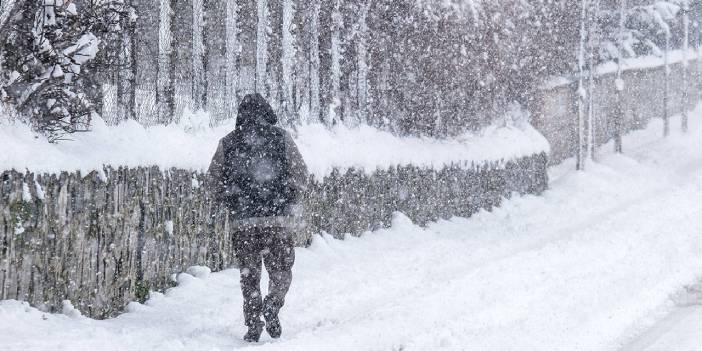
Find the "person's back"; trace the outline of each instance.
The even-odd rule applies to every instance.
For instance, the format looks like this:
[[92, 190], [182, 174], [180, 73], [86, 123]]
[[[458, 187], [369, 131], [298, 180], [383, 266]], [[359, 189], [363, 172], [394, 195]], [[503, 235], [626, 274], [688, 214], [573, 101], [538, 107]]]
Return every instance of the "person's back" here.
[[213, 183], [214, 193], [226, 206], [230, 212], [230, 218], [247, 222], [280, 221], [279, 217], [289, 217], [292, 213], [292, 207], [298, 202], [306, 181], [307, 173], [304, 163], [290, 135], [282, 129], [275, 126], [277, 119], [269, 104], [257, 93], [245, 97], [240, 106], [237, 121], [236, 130], [222, 139], [209, 170]]
[[[282, 306], [292, 278], [291, 268], [294, 262], [293, 240], [288, 226], [292, 223], [293, 208], [298, 203], [305, 188], [307, 173], [304, 163], [290, 135], [282, 129], [275, 126], [277, 119], [269, 104], [257, 93], [245, 97], [239, 107], [236, 129], [221, 140], [209, 170], [211, 190], [215, 196], [227, 209], [233, 230], [234, 245], [242, 274], [241, 283], [244, 296], [244, 314], [249, 331], [245, 337], [246, 341], [258, 341], [263, 325], [260, 316], [262, 312], [267, 322], [266, 329], [273, 338], [280, 337], [281, 329], [278, 320], [278, 312]], [[271, 284], [265, 301], [261, 299], [260, 284], [261, 262], [262, 258], [269, 273]]]

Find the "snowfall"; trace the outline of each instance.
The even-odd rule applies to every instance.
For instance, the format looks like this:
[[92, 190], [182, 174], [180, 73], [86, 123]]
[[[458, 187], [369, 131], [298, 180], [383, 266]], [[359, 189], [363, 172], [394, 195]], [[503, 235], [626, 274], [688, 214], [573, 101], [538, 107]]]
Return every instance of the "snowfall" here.
[[234, 269], [213, 273], [203, 267], [195, 267], [177, 277], [178, 286], [163, 293], [154, 292], [145, 304], [132, 303], [123, 315], [103, 322], [83, 317], [67, 303], [60, 314], [45, 313], [16, 300], [0, 302], [0, 348], [6, 350], [227, 350], [243, 348], [273, 350], [700, 350], [702, 339], [702, 184], [702, 107], [693, 112], [689, 134], [678, 133], [680, 119], [672, 119], [673, 135], [663, 139], [661, 121], [652, 121], [648, 128], [625, 137], [625, 155], [613, 154], [611, 145], [604, 146], [585, 172], [575, 172], [573, 159], [550, 169], [550, 189], [540, 196], [514, 196], [492, 211], [484, 211], [468, 219], [456, 218], [419, 227], [403, 214], [396, 214], [391, 228], [341, 240], [317, 235], [310, 248], [298, 248], [292, 288], [281, 315], [284, 331], [282, 339], [272, 340], [266, 334], [258, 344], [245, 344], [241, 338], [244, 332], [238, 271]]

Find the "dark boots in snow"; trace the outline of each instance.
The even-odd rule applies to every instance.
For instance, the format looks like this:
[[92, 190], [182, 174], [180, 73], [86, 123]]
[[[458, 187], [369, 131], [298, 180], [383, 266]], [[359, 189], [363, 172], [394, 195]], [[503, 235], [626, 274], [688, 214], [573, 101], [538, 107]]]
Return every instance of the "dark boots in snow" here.
[[260, 321], [258, 321], [249, 326], [248, 331], [244, 337], [245, 342], [258, 342], [262, 333], [264, 322]]
[[270, 336], [274, 339], [280, 338], [282, 332], [282, 328], [279, 321], [278, 316], [278, 311], [273, 308], [265, 308], [263, 315], [266, 321], [266, 330]]

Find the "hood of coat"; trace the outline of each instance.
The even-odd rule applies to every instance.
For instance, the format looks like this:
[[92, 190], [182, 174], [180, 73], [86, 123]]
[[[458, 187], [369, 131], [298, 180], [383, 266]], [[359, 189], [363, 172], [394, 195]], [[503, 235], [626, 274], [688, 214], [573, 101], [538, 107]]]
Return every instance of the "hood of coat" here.
[[246, 95], [238, 107], [238, 113], [236, 125], [236, 129], [239, 130], [246, 129], [262, 125], [274, 125], [277, 123], [278, 119], [271, 106], [262, 95], [256, 93]]

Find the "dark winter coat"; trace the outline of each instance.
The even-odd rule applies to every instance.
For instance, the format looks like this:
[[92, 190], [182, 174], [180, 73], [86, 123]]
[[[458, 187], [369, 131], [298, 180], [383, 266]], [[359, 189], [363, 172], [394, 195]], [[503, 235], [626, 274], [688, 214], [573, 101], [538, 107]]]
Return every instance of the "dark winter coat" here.
[[230, 218], [247, 225], [258, 226], [268, 226], [279, 225], [291, 217], [304, 191], [307, 178], [307, 170], [303, 160], [289, 133], [276, 126], [277, 117], [271, 107], [260, 94], [246, 95], [239, 107], [236, 127], [234, 131], [223, 138], [220, 142], [209, 169], [210, 186], [217, 200], [223, 203], [230, 212]]

